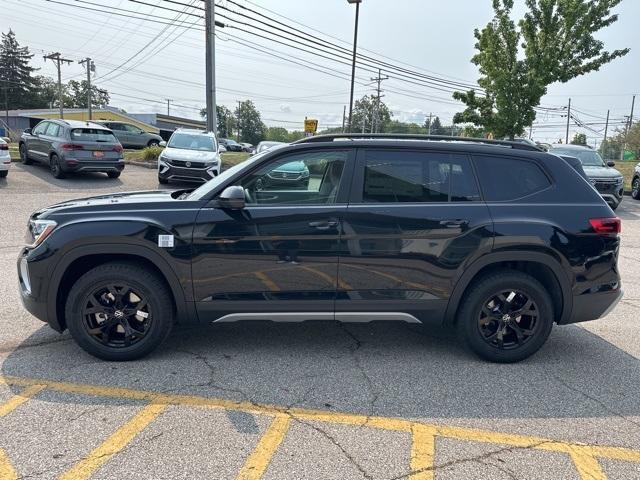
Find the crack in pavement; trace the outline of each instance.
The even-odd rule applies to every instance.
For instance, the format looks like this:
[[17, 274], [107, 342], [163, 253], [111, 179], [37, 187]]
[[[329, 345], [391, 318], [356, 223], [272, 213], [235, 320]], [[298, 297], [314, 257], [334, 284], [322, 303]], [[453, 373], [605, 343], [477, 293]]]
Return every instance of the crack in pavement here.
[[6, 345], [0, 346], [0, 353], [10, 353], [30, 348], [33, 348], [52, 344], [71, 341], [73, 339], [70, 337], [63, 338], [57, 338], [36, 343], [27, 344], [23, 343], [17, 343]]

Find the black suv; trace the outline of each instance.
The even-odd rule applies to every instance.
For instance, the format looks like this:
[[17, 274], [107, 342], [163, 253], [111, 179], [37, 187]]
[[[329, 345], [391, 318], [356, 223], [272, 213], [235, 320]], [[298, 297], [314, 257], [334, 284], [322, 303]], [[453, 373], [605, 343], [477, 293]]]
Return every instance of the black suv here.
[[[160, 345], [176, 323], [234, 322], [243, 320], [368, 322], [378, 320], [457, 326], [461, 336], [480, 357], [500, 363], [526, 359], [545, 343], [554, 322], [561, 325], [596, 319], [606, 315], [622, 296], [618, 266], [620, 221], [596, 191], [567, 163], [528, 144], [440, 137], [380, 137], [372, 135], [315, 136], [276, 150], [267, 151], [229, 169], [195, 190], [157, 191], [110, 195], [65, 202], [36, 212], [30, 217], [26, 245], [18, 259], [20, 289], [25, 308], [60, 332], [67, 328], [83, 349], [103, 359], [126, 360], [141, 357]], [[263, 181], [267, 175], [292, 162], [303, 162], [311, 174], [306, 188], [286, 189]]]

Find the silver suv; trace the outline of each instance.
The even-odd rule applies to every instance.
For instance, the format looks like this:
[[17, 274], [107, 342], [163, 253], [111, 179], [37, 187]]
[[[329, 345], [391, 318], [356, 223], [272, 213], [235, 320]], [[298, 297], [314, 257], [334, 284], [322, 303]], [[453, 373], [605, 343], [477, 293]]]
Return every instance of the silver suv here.
[[217, 176], [220, 172], [221, 162], [215, 135], [210, 132], [186, 129], [179, 129], [173, 133], [158, 160], [158, 179], [160, 184], [166, 184], [171, 180], [195, 182], [205, 182]]
[[118, 178], [124, 168], [123, 147], [110, 130], [99, 124], [85, 121], [63, 120], [44, 120], [31, 129], [26, 129], [21, 136], [19, 143], [19, 151], [23, 165], [27, 165], [35, 161], [47, 164], [55, 178], [63, 178], [66, 173], [91, 171], [108, 173], [109, 178]]

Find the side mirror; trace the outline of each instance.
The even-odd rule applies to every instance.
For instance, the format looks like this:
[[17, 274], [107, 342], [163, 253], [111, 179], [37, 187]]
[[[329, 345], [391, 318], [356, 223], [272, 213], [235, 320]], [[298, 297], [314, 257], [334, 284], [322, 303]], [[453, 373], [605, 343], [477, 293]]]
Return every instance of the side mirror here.
[[223, 153], [227, 151], [225, 146], [221, 144], [220, 144], [218, 148], [218, 153]]
[[159, 141], [159, 146], [164, 148], [165, 147], [167, 146], [167, 142], [165, 141], [161, 141], [160, 143]]
[[612, 167], [614, 167], [616, 165], [615, 161], [607, 161], [607, 166]]
[[30, 135], [31, 133], [32, 135], [32, 129], [30, 128], [26, 128], [28, 129], [25, 129], [23, 133], [26, 134]]
[[218, 198], [218, 208], [224, 209], [235, 210], [240, 210], [245, 208], [245, 192], [243, 187], [239, 186], [229, 186], [222, 192]]

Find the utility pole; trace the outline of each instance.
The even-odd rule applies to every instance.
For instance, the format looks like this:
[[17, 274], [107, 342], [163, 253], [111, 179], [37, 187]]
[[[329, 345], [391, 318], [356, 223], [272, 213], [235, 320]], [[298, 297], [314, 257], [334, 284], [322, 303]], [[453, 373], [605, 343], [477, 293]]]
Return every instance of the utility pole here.
[[45, 61], [48, 59], [53, 61], [55, 64], [57, 69], [58, 83], [58, 94], [59, 100], [60, 118], [62, 119], [64, 114], [63, 101], [63, 93], [61, 75], [61, 64], [65, 63], [68, 64], [72, 64], [73, 60], [63, 58], [59, 52], [55, 52], [50, 54], [43, 57]]
[[431, 114], [430, 112], [429, 117], [428, 134], [431, 135], [432, 131], [432, 112]]
[[359, 10], [360, 4], [362, 0], [346, 0], [350, 4], [356, 3], [356, 7], [354, 33], [353, 49], [351, 78], [350, 93], [349, 120], [349, 131], [351, 131], [353, 124], [352, 118], [354, 95], [355, 72], [356, 66], [357, 42], [358, 33], [359, 15]]
[[87, 94], [88, 116], [88, 120], [92, 120], [92, 97], [91, 74], [93, 72], [95, 72], [95, 65], [91, 58], [88, 57], [77, 62], [85, 67], [87, 75]]
[[529, 140], [532, 140], [532, 130], [533, 126], [531, 123], [529, 131]]
[[632, 126], [634, 111], [636, 95], [633, 95], [630, 116], [626, 117], [628, 120], [625, 126], [625, 135], [622, 144], [620, 161], [624, 161], [624, 155], [626, 148], [626, 138]]
[[607, 110], [607, 114], [606, 119], [605, 129], [603, 143], [607, 141], [608, 130], [609, 124], [610, 110]]
[[214, 10], [215, 10], [215, 4], [214, 0], [205, 0], [205, 7], [206, 55], [206, 99], [207, 121], [207, 130], [217, 136], [216, 88], [215, 83], [215, 26], [216, 26]]
[[346, 105], [343, 106], [343, 111], [342, 128], [342, 133], [345, 133], [345, 129], [346, 113]]
[[241, 102], [242, 101], [238, 100], [238, 106], [237, 125], [237, 142], [240, 143], [240, 138], [241, 118]]
[[381, 82], [388, 79], [388, 75], [383, 77], [381, 73], [381, 69], [378, 69], [378, 77], [370, 78], [371, 81], [377, 82], [377, 92], [375, 104], [372, 106], [373, 108], [371, 123], [371, 133], [377, 133], [379, 121], [379, 114], [381, 98], [384, 96], [381, 93]]
[[167, 116], [170, 116], [170, 103], [174, 100], [170, 99], [166, 99], [167, 105]]
[[571, 115], [571, 98], [569, 98], [567, 116], [566, 135], [565, 144], [569, 144], [569, 131]]

